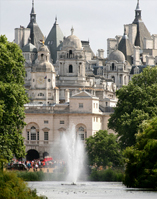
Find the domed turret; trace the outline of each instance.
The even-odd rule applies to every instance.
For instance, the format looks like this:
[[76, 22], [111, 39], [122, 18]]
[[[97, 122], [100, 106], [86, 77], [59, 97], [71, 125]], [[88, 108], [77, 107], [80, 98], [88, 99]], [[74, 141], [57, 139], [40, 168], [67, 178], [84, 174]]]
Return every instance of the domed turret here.
[[114, 60], [118, 62], [125, 62], [125, 56], [124, 55], [121, 51], [117, 50], [113, 50], [115, 51], [111, 52], [108, 58], [109, 61], [113, 61]]
[[50, 52], [47, 46], [43, 44], [39, 49], [38, 56], [39, 63], [36, 68], [36, 71], [39, 72], [55, 72], [54, 66], [49, 62], [50, 54]]
[[82, 45], [81, 41], [77, 36], [73, 35], [74, 30], [72, 27], [71, 31], [71, 35], [64, 39], [63, 44], [63, 48], [71, 47], [79, 50], [82, 49]]

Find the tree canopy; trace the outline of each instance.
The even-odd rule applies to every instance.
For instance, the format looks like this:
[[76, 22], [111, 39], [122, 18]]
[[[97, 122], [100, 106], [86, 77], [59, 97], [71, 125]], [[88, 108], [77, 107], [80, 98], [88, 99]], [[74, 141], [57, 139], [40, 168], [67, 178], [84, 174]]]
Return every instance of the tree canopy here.
[[124, 184], [129, 187], [142, 188], [157, 188], [157, 152], [156, 154], [157, 148], [157, 117], [156, 117], [152, 119], [146, 122], [146, 121], [141, 125], [143, 129], [144, 129], [142, 133], [138, 133], [136, 137], [137, 142], [136, 142], [135, 146], [130, 147], [126, 148], [125, 153], [124, 152], [126, 159], [126, 166]]
[[120, 166], [122, 163], [122, 157], [121, 153], [119, 149], [119, 146], [116, 140], [116, 136], [113, 134], [107, 134], [109, 133], [105, 130], [99, 130], [94, 136], [90, 136], [90, 137], [86, 139], [86, 148], [89, 160], [89, 162], [91, 165], [102, 166]]
[[25, 156], [25, 148], [22, 135], [22, 130], [25, 124], [24, 121], [25, 116], [24, 109], [24, 104], [28, 102], [28, 100], [24, 86], [24, 79], [25, 75], [24, 60], [22, 52], [18, 46], [14, 43], [8, 42], [6, 36], [0, 36], [0, 153], [2, 157], [8, 160], [12, 158], [14, 153], [17, 158]]
[[122, 148], [127, 148], [125, 147], [134, 145], [136, 140], [135, 135], [138, 131], [139, 129], [139, 125], [145, 120], [147, 120], [153, 117], [157, 114], [157, 66], [153, 67], [148, 67], [144, 69], [142, 73], [139, 74], [134, 76], [127, 86], [124, 86], [121, 88], [116, 92], [118, 99], [117, 105], [114, 112], [110, 117], [108, 127], [118, 133], [119, 141]]

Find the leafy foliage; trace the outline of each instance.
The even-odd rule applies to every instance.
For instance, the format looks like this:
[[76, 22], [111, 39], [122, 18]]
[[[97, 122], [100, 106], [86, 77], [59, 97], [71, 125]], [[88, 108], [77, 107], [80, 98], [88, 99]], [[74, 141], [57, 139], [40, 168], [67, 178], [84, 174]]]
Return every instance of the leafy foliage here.
[[12, 172], [0, 172], [0, 198], [7, 199], [40, 199], [44, 198], [42, 197], [37, 196], [36, 191], [37, 190], [32, 190], [29, 188], [28, 188], [26, 183], [21, 179], [17, 177], [16, 173]]
[[153, 67], [148, 67], [143, 70], [143, 72], [139, 74], [134, 76], [127, 86], [124, 86], [116, 92], [118, 98], [118, 102], [116, 107], [115, 108], [115, 112], [110, 116], [108, 127], [118, 133], [119, 141], [122, 148], [126, 148], [127, 146], [131, 146], [135, 144], [136, 140], [136, 138], [135, 133], [136, 135], [139, 129], [140, 131], [140, 124], [145, 120], [147, 120], [153, 117], [157, 114], [157, 77], [157, 66]]
[[157, 117], [154, 118], [144, 123], [140, 126], [145, 130], [141, 133], [138, 133], [136, 138], [137, 142], [136, 142], [135, 146], [130, 147], [126, 148], [125, 152], [126, 162], [126, 168], [125, 175], [124, 184], [129, 187], [146, 188], [157, 188], [157, 152], [156, 154], [157, 148]]
[[102, 170], [100, 171], [93, 169], [91, 174], [89, 178], [90, 181], [101, 181], [116, 182], [122, 182], [124, 177], [124, 172], [122, 170], [118, 169], [112, 170], [114, 169], [109, 168], [109, 169]]
[[24, 121], [25, 116], [24, 111], [24, 104], [28, 102], [28, 100], [24, 86], [25, 69], [24, 66], [24, 59], [22, 55], [22, 52], [18, 46], [14, 43], [8, 42], [5, 36], [0, 36], [0, 150], [1, 158], [10, 160], [14, 153], [17, 158], [25, 156], [25, 149], [22, 134], [22, 130], [25, 124]]
[[86, 139], [86, 148], [88, 155], [89, 159], [89, 163], [92, 165], [101, 166], [117, 166], [121, 164], [122, 164], [122, 157], [121, 152], [119, 148], [119, 146], [116, 140], [116, 136], [113, 134], [108, 134], [108, 132], [107, 131], [99, 130], [94, 136], [90, 136], [90, 137]]

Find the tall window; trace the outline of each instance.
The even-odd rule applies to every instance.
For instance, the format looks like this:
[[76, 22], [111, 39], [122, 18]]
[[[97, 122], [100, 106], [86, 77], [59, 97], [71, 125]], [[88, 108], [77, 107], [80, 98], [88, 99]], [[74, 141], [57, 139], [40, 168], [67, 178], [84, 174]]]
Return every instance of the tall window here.
[[69, 50], [69, 58], [72, 58], [72, 50]]
[[73, 66], [71, 65], [69, 65], [69, 73], [73, 73]]
[[114, 63], [112, 63], [112, 70], [114, 70]]
[[87, 133], [85, 131], [84, 127], [81, 126], [78, 128], [77, 135], [80, 139], [81, 140], [85, 140], [83, 139], [87, 138]]
[[112, 79], [115, 84], [115, 78], [116, 77], [112, 76]]
[[48, 140], [48, 132], [44, 132], [44, 140]]
[[31, 128], [31, 140], [36, 140], [36, 129], [33, 125]]
[[29, 130], [27, 133], [27, 140], [29, 140]]

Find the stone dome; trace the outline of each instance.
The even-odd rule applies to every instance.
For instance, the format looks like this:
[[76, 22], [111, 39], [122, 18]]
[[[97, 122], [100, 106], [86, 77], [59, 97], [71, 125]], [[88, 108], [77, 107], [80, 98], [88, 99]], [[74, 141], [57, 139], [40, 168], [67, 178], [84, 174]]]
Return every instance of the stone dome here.
[[71, 35], [64, 39], [63, 44], [63, 48], [68, 47], [72, 47], [78, 49], [82, 49], [82, 45], [81, 41], [77, 36], [73, 35], [73, 33], [74, 29], [72, 27], [71, 31]]
[[49, 62], [45, 62], [47, 61], [43, 62], [42, 62], [37, 65], [36, 70], [38, 72], [55, 72], [54, 66]]
[[43, 44], [39, 49], [39, 51], [48, 52], [49, 53], [50, 52], [47, 46]]
[[111, 52], [108, 58], [109, 61], [117, 60], [115, 61], [119, 62], [125, 62], [125, 56], [124, 55], [121, 51], [117, 50], [113, 50], [115, 51]]

